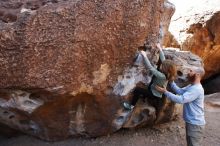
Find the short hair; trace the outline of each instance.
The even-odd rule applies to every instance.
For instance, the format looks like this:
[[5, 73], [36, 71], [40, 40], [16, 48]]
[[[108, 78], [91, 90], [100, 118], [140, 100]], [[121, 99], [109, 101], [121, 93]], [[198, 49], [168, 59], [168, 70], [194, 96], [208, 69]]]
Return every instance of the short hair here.
[[205, 71], [203, 67], [192, 67], [192, 69], [195, 73], [200, 75], [202, 78], [205, 74]]

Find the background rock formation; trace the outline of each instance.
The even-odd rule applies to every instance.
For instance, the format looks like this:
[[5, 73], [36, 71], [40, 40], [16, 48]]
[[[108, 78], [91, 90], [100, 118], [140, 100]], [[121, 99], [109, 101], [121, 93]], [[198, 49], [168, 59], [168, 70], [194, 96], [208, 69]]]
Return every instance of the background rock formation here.
[[[172, 35], [166, 40], [173, 40], [172, 34], [180, 45], [180, 49], [191, 51], [199, 56], [203, 59], [206, 72], [206, 79], [213, 75], [214, 75], [220, 72], [219, 62], [220, 60], [219, 52], [220, 48], [219, 47], [219, 18], [219, 13], [220, 1], [218, 0], [206, 1], [208, 0], [182, 1], [171, 0], [176, 6], [176, 12], [172, 18], [169, 30]], [[167, 47], [174, 47], [176, 48], [175, 44], [175, 40], [173, 41], [165, 41], [168, 42], [163, 44]], [[165, 35], [170, 36], [169, 32]]]
[[[66, 138], [72, 136], [79, 136], [94, 137], [111, 133], [128, 124], [126, 122], [132, 120], [135, 115], [139, 118], [144, 115], [144, 120], [137, 121], [135, 126], [126, 126], [132, 127], [154, 123], [154, 112], [148, 112], [156, 110], [150, 105], [135, 114], [133, 112], [124, 110], [121, 105], [121, 101], [131, 96], [131, 92], [139, 82], [147, 85], [151, 80], [152, 75], [142, 67], [133, 65], [133, 61], [136, 49], [147, 41], [154, 45], [158, 40], [159, 28], [161, 21], [161, 13], [167, 9], [174, 9], [168, 2], [149, 0], [144, 1], [122, 0], [113, 1], [97, 0], [80, 0], [76, 1], [56, 0], [23, 1], [16, 2], [11, 0], [0, 2], [1, 11], [0, 20], [0, 76], [1, 80], [0, 85], [0, 123], [6, 124], [10, 127], [46, 140], [54, 141]], [[177, 60], [181, 63], [180, 58], [183, 57], [183, 62], [186, 66], [195, 65], [202, 67], [201, 60], [190, 55], [183, 55], [177, 53], [177, 57], [172, 57], [171, 54], [176, 55], [174, 51], [167, 55], [172, 59]], [[156, 64], [158, 59], [157, 50], [153, 49], [147, 51], [152, 64]], [[173, 115], [173, 103], [170, 107], [165, 104], [163, 116], [170, 121], [173, 116], [166, 116], [169, 110], [169, 115]], [[180, 77], [184, 82], [186, 73], [182, 65]], [[186, 60], [190, 58], [194, 58], [188, 61]]]
[[205, 68], [206, 72], [206, 78], [207, 78], [220, 72], [220, 26], [218, 25], [220, 22], [220, 12], [216, 12], [205, 24], [199, 23], [191, 25], [189, 29], [188, 28], [188, 33], [194, 34], [192, 36], [187, 38], [185, 42], [183, 44], [183, 50], [188, 50], [200, 56], [204, 61]]
[[171, 33], [171, 32], [167, 30], [164, 36], [162, 44], [165, 48], [170, 48], [168, 47], [176, 48], [180, 48], [180, 45], [176, 39]]
[[[179, 44], [172, 34], [170, 33], [169, 28], [171, 18], [173, 15], [175, 11], [175, 6], [171, 3], [167, 1], [166, 1], [164, 5], [163, 10], [162, 17], [160, 25], [160, 30], [161, 34], [160, 34], [162, 38], [161, 42], [162, 46], [166, 47], [170, 47], [179, 48], [180, 46]], [[169, 7], [169, 9], [166, 8]]]

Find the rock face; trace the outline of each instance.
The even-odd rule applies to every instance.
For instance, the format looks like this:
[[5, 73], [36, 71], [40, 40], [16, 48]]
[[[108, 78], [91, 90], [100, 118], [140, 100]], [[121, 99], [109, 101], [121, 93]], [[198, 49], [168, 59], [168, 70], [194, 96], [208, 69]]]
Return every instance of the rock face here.
[[[150, 41], [156, 41], [160, 19], [160, 9], [162, 2], [145, 1], [141, 2], [125, 1], [115, 1], [107, 2], [103, 0], [98, 1], [92, 0], [82, 0], [78, 1], [57, 1], [58, 3], [49, 2], [44, 5], [36, 1], [25, 2], [18, 8], [11, 4], [13, 1], [2, 2], [2, 7], [6, 5], [15, 11], [16, 16], [16, 20], [11, 23], [3, 21], [1, 24], [0, 40], [1, 48], [1, 68], [3, 69], [0, 74], [2, 82], [0, 84], [2, 88], [8, 87], [37, 88], [42, 88], [59, 89], [59, 91], [64, 93], [69, 92], [76, 94], [81, 90], [95, 90], [101, 87], [112, 86], [123, 69], [131, 63], [137, 47], [143, 44], [147, 36], [153, 39]], [[9, 13], [7, 8], [4, 13]], [[105, 84], [101, 84], [106, 80]]]
[[[12, 128], [40, 138], [46, 140], [52, 141], [64, 139], [71, 136], [79, 136], [94, 137], [111, 133], [123, 127], [134, 127], [140, 125], [149, 125], [154, 123], [155, 119], [155, 108], [150, 105], [145, 105], [138, 111], [127, 111], [122, 107], [121, 102], [132, 95], [132, 90], [140, 83], [148, 85], [151, 80], [152, 75], [143, 66], [143, 62], [134, 65], [133, 60], [137, 47], [142, 46], [146, 41], [155, 44], [158, 40], [159, 28], [161, 20], [161, 14], [165, 8], [169, 9], [173, 7], [166, 2], [150, 0], [143, 1], [123, 0], [112, 1], [98, 0], [56, 0], [28, 1], [16, 2], [10, 0], [0, 2], [1, 11], [0, 14], [0, 76], [1, 80], [0, 85], [0, 122]], [[165, 118], [169, 120], [172, 118], [173, 112], [174, 104], [165, 104], [161, 120]], [[183, 62], [186, 66], [195, 65], [191, 62], [199, 62], [198, 66], [202, 67], [201, 60], [190, 55], [187, 57], [183, 57]], [[158, 55], [155, 49], [147, 50], [152, 64], [156, 63], [158, 59]], [[172, 59], [179, 61], [182, 53], [168, 52], [168, 56]], [[184, 66], [182, 66], [180, 75], [183, 81], [187, 72], [184, 72]], [[132, 117], [138, 117], [137, 122], [129, 125], [129, 121], [134, 121]], [[191, 61], [186, 60], [192, 57]]]

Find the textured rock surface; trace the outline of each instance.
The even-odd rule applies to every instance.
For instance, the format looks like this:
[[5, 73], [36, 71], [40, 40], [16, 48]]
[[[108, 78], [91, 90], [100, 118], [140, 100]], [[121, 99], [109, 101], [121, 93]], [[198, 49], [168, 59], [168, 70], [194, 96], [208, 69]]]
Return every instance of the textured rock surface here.
[[[16, 14], [17, 18], [14, 23], [1, 23], [0, 41], [1, 47], [1, 59], [3, 60], [0, 65], [3, 69], [0, 74], [2, 82], [0, 83], [0, 87], [8, 87], [15, 86], [25, 88], [55, 88], [62, 92], [73, 92], [77, 93], [79, 89], [92, 90], [96, 88], [108, 86], [100, 84], [106, 79], [110, 86], [117, 80], [117, 76], [121, 73], [124, 67], [130, 64], [137, 47], [143, 44], [146, 37], [152, 38], [152, 41], [156, 41], [160, 19], [160, 6], [163, 2], [143, 1], [113, 1], [109, 2], [102, 0], [98, 1], [92, 0], [83, 0], [79, 1], [61, 1], [58, 3], [50, 3], [37, 7], [36, 10], [30, 11], [30, 9], [23, 11], [19, 8]], [[97, 75], [102, 75], [101, 79], [97, 81]], [[35, 1], [32, 3], [29, 5], [35, 5]]]
[[170, 32], [171, 31], [167, 31], [164, 36], [163, 42], [163, 46], [166, 48], [172, 47], [173, 48], [180, 48], [180, 45], [176, 39]]
[[[22, 1], [16, 2], [12, 1], [0, 1], [1, 12], [0, 31], [0, 65], [1, 69], [0, 74], [0, 123], [6, 124], [10, 127], [46, 140], [58, 140], [73, 136], [79, 136], [94, 137], [111, 133], [119, 129], [129, 121], [130, 117], [141, 117], [146, 110], [155, 108], [151, 106], [147, 106], [139, 111], [140, 116], [124, 110], [121, 105], [121, 101], [128, 97], [139, 82], [147, 84], [151, 81], [151, 75], [140, 65], [132, 66], [135, 52], [137, 47], [143, 45], [146, 40], [153, 44], [158, 41], [159, 27], [161, 20], [162, 9], [167, 8], [172, 8], [166, 2], [150, 0], [143, 1], [123, 0], [112, 1], [96, 0], [90, 0], [68, 1], [64, 0], [50, 1]], [[185, 57], [180, 54], [170, 51], [171, 58], [179, 60], [178, 57], [183, 57], [183, 63], [188, 66], [192, 65], [197, 59], [188, 60], [190, 55]], [[136, 125], [153, 123], [155, 117], [154, 112], [146, 112], [144, 120], [137, 120]], [[156, 49], [148, 50], [149, 57], [154, 65], [157, 61], [158, 57]], [[180, 75], [183, 81], [186, 74], [184, 66]], [[169, 115], [173, 114], [173, 106], [170, 108], [164, 108], [171, 112]], [[171, 56], [177, 54], [177, 58]], [[165, 111], [164, 117], [168, 117]]]

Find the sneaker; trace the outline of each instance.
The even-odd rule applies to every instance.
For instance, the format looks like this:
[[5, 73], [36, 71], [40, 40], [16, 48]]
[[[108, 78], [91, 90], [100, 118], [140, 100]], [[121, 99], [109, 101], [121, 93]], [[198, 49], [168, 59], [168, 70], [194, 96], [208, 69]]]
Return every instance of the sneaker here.
[[123, 105], [125, 109], [131, 110], [135, 107], [134, 106], [129, 104], [130, 103], [124, 102], [123, 101]]

